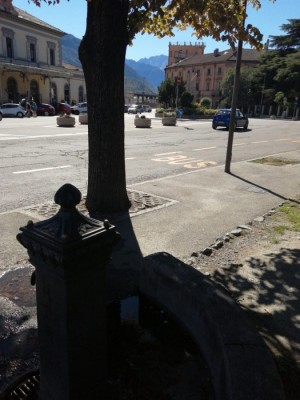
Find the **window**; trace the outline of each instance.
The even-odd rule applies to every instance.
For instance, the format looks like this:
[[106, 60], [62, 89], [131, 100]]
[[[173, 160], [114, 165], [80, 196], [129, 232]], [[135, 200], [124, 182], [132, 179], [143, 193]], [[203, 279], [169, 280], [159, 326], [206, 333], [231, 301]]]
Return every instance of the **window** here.
[[211, 69], [209, 67], [207, 70], [207, 75], [210, 75], [211, 73]]
[[206, 89], [204, 90], [209, 91], [210, 89], [210, 80], [207, 80], [206, 83]]
[[50, 49], [50, 65], [55, 65], [55, 53], [53, 49]]
[[14, 32], [11, 30], [6, 28], [2, 28], [2, 34], [3, 36], [5, 49], [4, 50], [6, 57], [11, 58], [11, 59], [14, 58]]
[[36, 47], [37, 39], [33, 37], [29, 36], [27, 36], [27, 59], [31, 62], [35, 62], [37, 61], [36, 52]]
[[35, 62], [36, 60], [36, 53], [35, 46], [32, 42], [30, 45], [30, 60], [31, 62]]
[[78, 97], [79, 102], [83, 102], [84, 98], [83, 91], [83, 87], [81, 86], [79, 86], [79, 90]]
[[57, 64], [56, 63], [55, 56], [56, 44], [52, 42], [48, 42], [48, 64], [53, 66]]
[[7, 57], [9, 58], [13, 58], [13, 46], [12, 39], [9, 37], [7, 37], [6, 40], [6, 45]]
[[220, 67], [218, 67], [217, 72], [218, 75], [221, 75], [222, 73], [222, 68]]
[[64, 87], [64, 98], [65, 102], [69, 103], [70, 101], [70, 89], [69, 84], [65, 84]]

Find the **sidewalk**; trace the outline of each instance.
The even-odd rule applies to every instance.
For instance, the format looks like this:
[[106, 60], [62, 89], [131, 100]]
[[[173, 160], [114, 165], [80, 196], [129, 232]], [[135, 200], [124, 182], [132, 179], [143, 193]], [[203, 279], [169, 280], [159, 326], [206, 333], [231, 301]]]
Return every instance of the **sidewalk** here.
[[[300, 192], [300, 164], [278, 167], [247, 162], [239, 162], [232, 165], [231, 174], [225, 174], [223, 166], [189, 172], [173, 177], [159, 179], [129, 186], [128, 190], [139, 192], [159, 200], [159, 207], [149, 207], [145, 210], [132, 214], [130, 222], [122, 220], [111, 221], [121, 234], [123, 241], [113, 256], [113, 262], [126, 265], [131, 263], [134, 268], [139, 268], [140, 258], [164, 251], [181, 260], [187, 260], [193, 253], [201, 253], [202, 250], [240, 225], [245, 225], [287, 200], [295, 198]], [[37, 220], [39, 215], [32, 215], [23, 209], [1, 214], [0, 219], [3, 235], [0, 245], [0, 289], [2, 314], [9, 314], [9, 306], [17, 316], [16, 320], [21, 321], [27, 314], [26, 327], [30, 329], [34, 327], [34, 289], [28, 289], [31, 269], [27, 262], [27, 254], [15, 238], [20, 226], [26, 225], [28, 220]], [[300, 161], [300, 151], [281, 154], [281, 157]], [[294, 279], [300, 279], [296, 276], [290, 276], [291, 286]], [[11, 332], [18, 332], [18, 328], [15, 324]], [[260, 269], [260, 265], [252, 265], [252, 269]], [[299, 316], [300, 309], [294, 309], [295, 313]], [[276, 302], [273, 306], [273, 312], [276, 313]], [[286, 326], [285, 335], [289, 335], [289, 330]], [[15, 292], [7, 290], [10, 286]], [[2, 323], [2, 328], [8, 327]], [[278, 308], [283, 305], [278, 303]], [[300, 249], [300, 241], [297, 248]], [[293, 287], [297, 287], [298, 281]], [[294, 331], [295, 327], [289, 327]]]

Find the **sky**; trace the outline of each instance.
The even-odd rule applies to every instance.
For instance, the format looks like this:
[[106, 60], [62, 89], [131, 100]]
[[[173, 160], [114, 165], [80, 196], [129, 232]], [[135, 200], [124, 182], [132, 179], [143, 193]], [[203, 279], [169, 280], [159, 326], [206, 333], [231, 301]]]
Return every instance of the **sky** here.
[[[87, 4], [86, 0], [60, 0], [60, 4], [54, 6], [43, 3], [41, 7], [37, 7], [32, 3], [28, 4], [28, 0], [13, 0], [13, 4], [17, 7], [67, 33], [81, 39], [85, 32], [86, 20], [86, 12]], [[257, 11], [249, 5], [247, 10], [248, 16], [246, 23], [250, 23], [259, 28], [264, 36], [263, 42], [265, 43], [270, 35], [279, 35], [285, 33], [280, 30], [281, 25], [287, 23], [287, 19], [300, 18], [300, 0], [276, 0], [274, 4], [272, 0], [261, 0], [262, 7]], [[137, 61], [141, 58], [155, 56], [163, 54], [168, 56], [168, 47], [169, 43], [191, 43], [199, 42], [192, 34], [191, 30], [183, 31], [174, 31], [175, 36], [159, 39], [151, 35], [137, 35], [132, 45], [127, 48], [126, 58]], [[222, 51], [229, 47], [226, 42], [217, 42], [209, 37], [204, 37], [200, 42], [206, 44], [205, 53], [211, 53], [217, 48]]]

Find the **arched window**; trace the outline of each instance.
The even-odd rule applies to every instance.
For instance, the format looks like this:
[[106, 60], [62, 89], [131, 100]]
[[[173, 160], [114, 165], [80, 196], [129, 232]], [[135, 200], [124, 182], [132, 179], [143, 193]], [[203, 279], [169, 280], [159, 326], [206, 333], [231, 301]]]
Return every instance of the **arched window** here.
[[39, 103], [41, 99], [40, 100], [39, 86], [38, 82], [35, 80], [31, 80], [30, 85], [30, 97], [34, 99], [35, 101]]
[[79, 102], [83, 102], [84, 100], [84, 96], [83, 87], [81, 86], [79, 86], [78, 100]]
[[9, 77], [7, 80], [7, 90], [8, 100], [10, 101], [17, 102], [21, 99], [19, 99], [18, 86], [16, 81], [13, 77]]
[[65, 84], [64, 87], [64, 98], [65, 102], [70, 103], [70, 89], [69, 84]]
[[50, 103], [55, 107], [56, 107], [57, 101], [57, 87], [56, 83], [52, 82], [51, 81], [50, 96]]

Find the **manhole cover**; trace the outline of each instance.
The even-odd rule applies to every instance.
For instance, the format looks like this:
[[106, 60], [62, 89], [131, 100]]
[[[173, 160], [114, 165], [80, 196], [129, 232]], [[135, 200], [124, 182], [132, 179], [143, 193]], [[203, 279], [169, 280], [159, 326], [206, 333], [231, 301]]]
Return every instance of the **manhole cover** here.
[[[130, 216], [138, 215], [142, 213], [156, 210], [163, 207], [170, 206], [176, 203], [178, 201], [170, 199], [143, 192], [131, 190], [127, 190], [128, 197], [131, 203], [131, 207], [129, 211]], [[51, 201], [41, 204], [35, 205], [22, 209], [22, 213], [23, 212], [29, 215], [38, 219], [45, 219], [50, 218], [56, 214], [59, 210], [60, 206]], [[80, 212], [84, 214], [88, 214], [85, 204], [86, 196], [84, 195], [80, 203], [77, 208]]]

